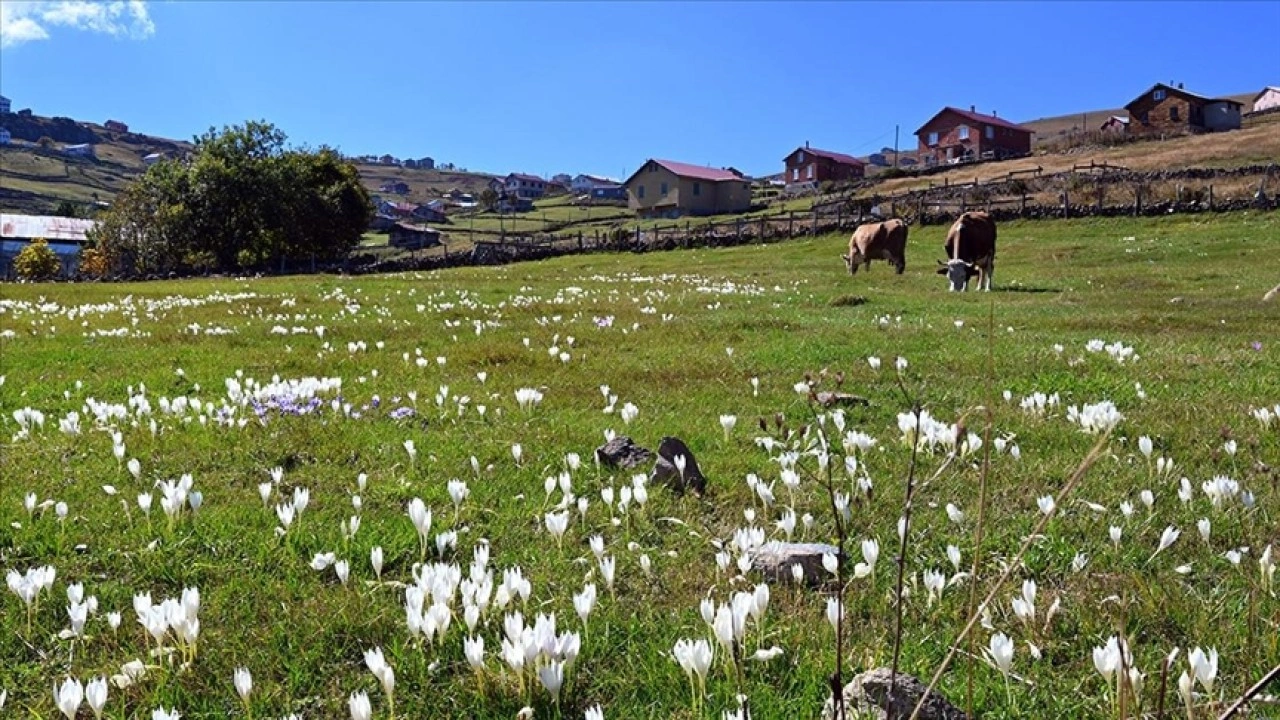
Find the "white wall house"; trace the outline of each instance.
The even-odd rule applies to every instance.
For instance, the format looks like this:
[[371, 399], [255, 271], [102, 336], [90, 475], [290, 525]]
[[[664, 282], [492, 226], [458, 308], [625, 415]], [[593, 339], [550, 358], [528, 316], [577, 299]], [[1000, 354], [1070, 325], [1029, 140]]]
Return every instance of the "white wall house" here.
[[9, 145], [11, 141], [11, 135], [8, 130], [4, 128], [0, 128], [0, 145]]
[[586, 194], [590, 194], [592, 190], [599, 188], [608, 188], [619, 187], [621, 183], [619, 181], [608, 178], [584, 174], [580, 174], [572, 178], [569, 184], [570, 189], [574, 195]]
[[1217, 131], [1224, 130], [1236, 130], [1241, 128], [1242, 104], [1233, 101], [1217, 100], [1206, 105], [1204, 109], [1204, 125], [1206, 129]]
[[1254, 99], [1252, 111], [1257, 112], [1274, 108], [1280, 108], [1280, 87], [1274, 86], [1268, 86]]

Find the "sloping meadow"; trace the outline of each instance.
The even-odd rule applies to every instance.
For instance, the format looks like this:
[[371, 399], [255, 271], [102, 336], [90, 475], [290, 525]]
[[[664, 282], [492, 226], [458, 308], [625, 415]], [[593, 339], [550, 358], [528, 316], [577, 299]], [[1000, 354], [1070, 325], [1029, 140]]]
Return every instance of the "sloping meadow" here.
[[[241, 278], [154, 284], [6, 286], [1, 300], [0, 567], [9, 580], [0, 604], [0, 689], [5, 716], [202, 717], [515, 717], [523, 708], [534, 717], [816, 717], [828, 695], [840, 628], [843, 677], [891, 663], [900, 633], [900, 669], [928, 682], [972, 616], [978, 617], [937, 686], [954, 703], [990, 718], [1114, 716], [1164, 708], [1202, 718], [1222, 710], [1280, 659], [1275, 566], [1280, 449], [1280, 306], [1258, 300], [1275, 282], [1280, 216], [1243, 213], [1215, 217], [1025, 223], [1002, 225], [993, 293], [950, 294], [935, 270], [944, 228], [913, 228], [904, 276], [880, 262], [850, 278], [840, 259], [847, 237], [725, 250], [572, 257], [511, 266], [380, 277]], [[648, 476], [653, 462], [628, 470], [598, 464], [594, 449], [621, 434], [654, 451], [665, 435], [685, 441], [708, 480], [705, 494], [679, 492]], [[845, 558], [827, 557], [821, 585], [766, 581], [750, 561], [768, 541], [833, 542], [846, 535]], [[814, 398], [838, 390], [868, 402], [825, 407]], [[1094, 446], [1101, 448], [1078, 483], [1062, 490]], [[915, 483], [909, 523], [902, 518], [913, 455]], [[899, 622], [897, 555], [906, 546]]]

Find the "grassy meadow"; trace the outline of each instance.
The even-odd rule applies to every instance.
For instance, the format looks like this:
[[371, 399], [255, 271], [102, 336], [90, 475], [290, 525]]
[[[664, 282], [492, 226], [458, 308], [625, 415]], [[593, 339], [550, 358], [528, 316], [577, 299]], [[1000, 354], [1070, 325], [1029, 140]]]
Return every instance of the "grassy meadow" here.
[[[1012, 223], [1001, 226], [994, 293], [950, 293], [934, 270], [945, 228], [912, 228], [904, 276], [879, 261], [851, 278], [843, 265], [845, 235], [730, 249], [576, 256], [516, 265], [360, 278], [325, 276], [114, 284], [0, 286], [0, 573], [52, 566], [57, 575], [29, 609], [11, 582], [0, 598], [0, 689], [5, 717], [56, 718], [55, 683], [109, 678], [104, 718], [146, 718], [163, 706], [190, 718], [348, 718], [351, 693], [367, 692], [375, 718], [391, 717], [389, 699], [364, 654], [379, 647], [395, 673], [394, 716], [404, 718], [512, 718], [527, 705], [537, 718], [580, 718], [598, 703], [605, 718], [720, 718], [747, 697], [752, 718], [818, 717], [836, 656], [826, 588], [776, 583], [737, 637], [739, 669], [700, 611], [703, 598], [726, 606], [764, 581], [737, 561], [769, 539], [833, 542], [835, 521], [816, 453], [817, 428], [829, 436], [834, 485], [849, 500], [843, 659], [845, 676], [893, 662], [897, 530], [912, 453], [900, 427], [911, 406], [894, 364], [904, 357], [903, 386], [942, 425], [920, 444], [907, 556], [900, 668], [928, 682], [971, 614], [1040, 519], [1045, 496], [1057, 506], [942, 677], [940, 692], [983, 718], [1119, 717], [1115, 682], [1096, 670], [1093, 651], [1121, 632], [1144, 679], [1139, 696], [1147, 717], [1160, 704], [1161, 662], [1176, 648], [1163, 703], [1170, 717], [1213, 717], [1280, 660], [1280, 602], [1266, 569], [1280, 542], [1280, 421], [1256, 411], [1280, 412], [1280, 305], [1259, 300], [1279, 280], [1280, 213]], [[632, 479], [650, 469], [606, 470], [591, 459], [610, 431], [655, 450], [665, 434], [685, 440], [710, 482], [703, 497]], [[1122, 413], [1097, 461], [1068, 498], [1059, 489], [1100, 437], [1084, 432], [1071, 410], [1106, 401]], [[699, 700], [672, 650], [680, 639], [706, 640], [715, 653]], [[135, 609], [137, 595], [179, 600], [185, 588], [198, 588], [198, 635], [189, 612], [149, 613], [158, 643]], [[870, 401], [835, 417], [795, 389], [808, 376], [819, 390], [835, 390], [838, 372], [844, 389]], [[1217, 651], [1216, 670], [1202, 663], [1188, 714], [1177, 685], [1194, 648]], [[948, 461], [947, 436], [985, 433], [982, 405], [994, 421], [985, 447]], [[840, 426], [873, 438], [848, 477]], [[568, 658], [557, 703], [532, 668], [548, 666]], [[1006, 676], [988, 656], [997, 634], [1015, 646]], [[433, 516], [422, 537], [406, 509], [418, 497]], [[589, 583], [598, 596], [584, 624], [573, 600]], [[501, 650], [509, 634], [528, 666], [515, 672]], [[238, 697], [232, 674], [243, 666], [253, 675], [247, 702]], [[559, 641], [526, 631], [552, 613]], [[467, 660], [466, 638], [483, 638], [482, 669]], [[96, 606], [77, 630], [68, 613], [92, 596]], [[985, 509], [979, 505], [982, 456], [990, 449]], [[542, 401], [521, 408], [522, 388], [540, 391]], [[299, 490], [310, 499], [283, 529]], [[146, 670], [134, 678], [121, 668], [137, 659]], [[868, 540], [879, 543], [878, 561], [863, 555]], [[560, 539], [548, 527], [568, 518]]]

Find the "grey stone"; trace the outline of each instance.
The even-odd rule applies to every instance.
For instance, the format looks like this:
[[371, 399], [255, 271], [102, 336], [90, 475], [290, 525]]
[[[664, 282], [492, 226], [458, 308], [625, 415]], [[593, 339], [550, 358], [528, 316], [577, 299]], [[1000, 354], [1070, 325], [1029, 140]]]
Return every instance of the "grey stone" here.
[[767, 581], [783, 583], [794, 583], [792, 567], [798, 565], [803, 569], [805, 584], [811, 586], [820, 585], [833, 576], [824, 568], [822, 558], [827, 553], [838, 554], [837, 546], [820, 543], [794, 543], [778, 541], [770, 541], [755, 549], [751, 555], [752, 569], [760, 571]]
[[[665, 484], [679, 491], [690, 488], [698, 495], [705, 493], [706, 479], [702, 473], [692, 452], [684, 442], [675, 437], [665, 436], [661, 440], [658, 450], [658, 457], [651, 475], [651, 482]], [[679, 456], [684, 456], [685, 466], [683, 475], [677, 467], [674, 459]]]
[[611, 440], [595, 450], [596, 457], [600, 463], [608, 467], [621, 467], [627, 469], [632, 469], [649, 461], [653, 456], [652, 451], [635, 444], [629, 436], [616, 436]]
[[[841, 713], [836, 715], [833, 698], [827, 697], [822, 714], [823, 720], [903, 720], [909, 718], [916, 704], [924, 694], [926, 685], [913, 676], [899, 672], [896, 677], [894, 696], [895, 701], [892, 714], [888, 711], [890, 690], [891, 668], [881, 667], [866, 672], [854, 677], [844, 688], [843, 693], [845, 707]], [[921, 720], [967, 720], [967, 715], [936, 692], [930, 692], [917, 717]]]

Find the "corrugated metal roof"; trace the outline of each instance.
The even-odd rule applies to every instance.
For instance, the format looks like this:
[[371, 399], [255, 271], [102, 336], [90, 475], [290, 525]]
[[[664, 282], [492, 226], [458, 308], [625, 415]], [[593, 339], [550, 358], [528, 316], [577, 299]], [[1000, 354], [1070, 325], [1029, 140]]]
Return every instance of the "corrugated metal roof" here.
[[948, 112], [956, 114], [974, 123], [995, 125], [1016, 131], [1031, 134], [1031, 130], [993, 115], [989, 115], [960, 109], [946, 105], [942, 110], [937, 113], [927, 122], [918, 129], [914, 134], [918, 135], [943, 114]]
[[711, 181], [741, 180], [744, 179], [727, 170], [660, 159], [652, 160], [678, 176]]
[[58, 241], [82, 243], [86, 241], [86, 233], [96, 226], [97, 221], [53, 216], [38, 216], [11, 214], [0, 214], [0, 237], [7, 239], [28, 239], [43, 238], [50, 242]]
[[793, 151], [788, 158], [800, 151], [804, 151], [816, 156], [827, 158], [841, 164], [864, 166], [864, 162], [852, 156], [832, 151], [823, 150], [809, 147], [801, 147]]

